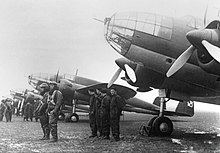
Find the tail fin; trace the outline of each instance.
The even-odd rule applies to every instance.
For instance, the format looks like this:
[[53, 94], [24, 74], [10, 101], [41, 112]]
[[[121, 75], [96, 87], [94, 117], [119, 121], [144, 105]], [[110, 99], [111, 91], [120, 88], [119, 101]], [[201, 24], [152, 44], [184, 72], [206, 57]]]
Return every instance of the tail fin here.
[[192, 101], [182, 101], [184, 102], [179, 102], [179, 103], [175, 111], [176, 114], [180, 116], [187, 116], [192, 117], [194, 114], [194, 102]]

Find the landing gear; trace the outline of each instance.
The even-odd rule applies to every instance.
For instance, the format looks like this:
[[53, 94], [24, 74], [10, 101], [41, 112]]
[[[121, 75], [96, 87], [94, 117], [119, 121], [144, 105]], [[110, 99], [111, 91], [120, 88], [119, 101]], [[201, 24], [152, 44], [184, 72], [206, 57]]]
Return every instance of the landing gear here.
[[67, 116], [66, 115], [65, 122], [70, 122], [75, 123], [79, 121], [79, 116], [77, 115], [79, 114], [73, 113], [71, 114]]
[[78, 114], [74, 113], [70, 115], [70, 122], [75, 122], [75, 123], [79, 121], [79, 117]]
[[58, 121], [59, 120], [63, 121], [65, 118], [65, 114], [61, 112], [58, 117]]
[[161, 90], [163, 89], [159, 90], [160, 98], [161, 96], [160, 103], [160, 112], [158, 117], [154, 117], [149, 121], [148, 126], [149, 129], [148, 134], [150, 136], [154, 135], [155, 136], [170, 136], [173, 131], [173, 126], [172, 122], [169, 118], [165, 117], [164, 116], [165, 103], [168, 102], [165, 100], [166, 94], [165, 90]]
[[152, 127], [154, 120], [158, 117], [153, 117], [148, 123], [148, 136], [152, 136], [154, 132], [154, 128], [152, 128]]
[[154, 121], [152, 127], [152, 131], [153, 131], [155, 136], [170, 136], [173, 130], [173, 126], [172, 122], [169, 118], [165, 117], [157, 117]]
[[77, 99], [75, 100], [73, 99], [72, 105], [73, 103], [72, 113], [67, 116], [66, 115], [65, 122], [70, 122], [75, 123], [79, 121], [79, 117], [78, 114], [74, 113], [76, 112], [76, 105], [78, 101]]

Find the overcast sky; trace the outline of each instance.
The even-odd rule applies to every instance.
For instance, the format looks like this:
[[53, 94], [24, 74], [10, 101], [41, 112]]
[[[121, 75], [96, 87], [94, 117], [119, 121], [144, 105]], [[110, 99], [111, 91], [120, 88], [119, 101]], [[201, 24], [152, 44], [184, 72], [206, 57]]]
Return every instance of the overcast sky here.
[[129, 11], [154, 12], [161, 14], [180, 16], [190, 14], [198, 16], [202, 18], [206, 7], [207, 1], [203, 0], [0, 0], [0, 64], [0, 96], [9, 94], [9, 89], [24, 88], [30, 88], [27, 82], [27, 75], [34, 73], [56, 73], [58, 69], [63, 73], [75, 74], [76, 69], [79, 69], [79, 75], [101, 81], [108, 82], [117, 69], [114, 59], [122, 57], [110, 47], [105, 40], [103, 35], [104, 29], [103, 24], [93, 20], [94, 17], [101, 19], [111, 16], [114, 12]]

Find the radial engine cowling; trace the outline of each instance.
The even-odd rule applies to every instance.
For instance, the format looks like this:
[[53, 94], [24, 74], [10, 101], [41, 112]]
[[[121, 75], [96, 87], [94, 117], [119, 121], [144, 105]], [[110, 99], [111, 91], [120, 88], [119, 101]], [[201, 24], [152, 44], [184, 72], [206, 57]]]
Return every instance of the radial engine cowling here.
[[210, 23], [205, 29], [199, 30], [190, 31], [186, 36], [190, 43], [196, 48], [196, 52], [198, 64], [203, 70], [209, 73], [213, 74], [220, 75], [220, 60], [219, 62], [220, 54], [220, 31], [217, 27], [219, 26], [219, 22], [218, 21], [214, 21]]
[[212, 74], [219, 75], [220, 75], [220, 63], [213, 59], [208, 62], [205, 63], [200, 60], [199, 59], [198, 57], [198, 63], [201, 68], [205, 71]]

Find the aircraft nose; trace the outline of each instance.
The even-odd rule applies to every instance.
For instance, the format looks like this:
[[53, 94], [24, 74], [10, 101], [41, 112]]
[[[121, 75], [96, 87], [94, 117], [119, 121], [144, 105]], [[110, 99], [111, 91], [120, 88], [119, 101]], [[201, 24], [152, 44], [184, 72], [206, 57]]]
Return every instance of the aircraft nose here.
[[118, 52], [123, 55], [125, 55], [128, 51], [130, 48], [134, 32], [135, 26], [136, 18], [131, 20], [129, 14], [125, 13], [115, 13], [109, 20], [108, 18], [106, 22], [104, 22], [106, 27], [105, 30], [105, 37], [107, 41], [111, 46], [113, 48]]

